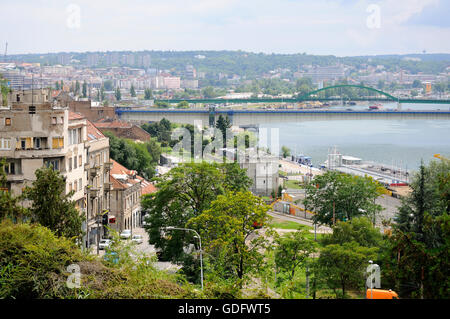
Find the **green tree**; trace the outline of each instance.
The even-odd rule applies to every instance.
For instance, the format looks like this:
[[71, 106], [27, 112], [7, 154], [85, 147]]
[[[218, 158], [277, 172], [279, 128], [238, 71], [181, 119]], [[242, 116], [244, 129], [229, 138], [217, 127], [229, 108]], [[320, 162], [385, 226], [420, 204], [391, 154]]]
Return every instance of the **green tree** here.
[[358, 216], [368, 216], [374, 218], [382, 210], [381, 206], [375, 203], [375, 199], [383, 193], [383, 187], [371, 178], [367, 177], [354, 176], [334, 171], [329, 171], [324, 174], [316, 176], [310, 185], [306, 185], [306, 193], [304, 203], [308, 208], [316, 213], [313, 218], [316, 223], [325, 224], [332, 226], [337, 220], [348, 220]]
[[145, 89], [144, 94], [144, 98], [145, 100], [149, 100], [153, 99], [153, 97], [152, 90], [150, 88], [146, 88], [148, 89]]
[[223, 188], [224, 176], [215, 164], [204, 163], [186, 163], [172, 169], [166, 174], [159, 179], [157, 184], [158, 192], [143, 196], [141, 207], [150, 215], [147, 219], [149, 226], [145, 229], [149, 233], [150, 243], [157, 248], [162, 250], [162, 258], [178, 261], [183, 257], [183, 246], [193, 238], [189, 233], [181, 232], [175, 232], [167, 238], [162, 229], [168, 226], [184, 227], [187, 221], [191, 218], [199, 215], [210, 206], [210, 204], [218, 195], [223, 193]]
[[81, 238], [82, 232], [81, 226], [83, 219], [80, 214], [80, 212], [76, 209], [75, 204], [71, 199], [73, 191], [66, 195], [66, 183], [59, 171], [54, 170], [51, 166], [50, 168], [42, 168], [35, 171], [36, 179], [32, 184], [32, 187], [26, 187], [24, 191], [24, 197], [32, 202], [31, 206], [29, 209], [33, 220], [50, 229], [58, 236]]
[[216, 128], [218, 128], [222, 133], [224, 145], [226, 144], [226, 133], [231, 127], [231, 123], [228, 117], [229, 116], [224, 117], [221, 115], [219, 115], [219, 117], [216, 123]]
[[107, 91], [112, 91], [113, 89], [113, 84], [112, 80], [105, 80], [103, 83], [104, 89]]
[[201, 92], [202, 92], [202, 95], [206, 98], [214, 98], [218, 96], [213, 87], [212, 86], [208, 86], [208, 87], [203, 88]]
[[296, 270], [300, 267], [304, 265], [307, 260], [316, 250], [316, 243], [308, 238], [309, 230], [300, 228], [295, 232], [286, 233], [282, 236], [275, 239], [276, 246], [275, 251], [275, 262], [278, 269], [288, 274], [289, 280], [293, 280]]
[[285, 158], [291, 155], [291, 151], [288, 147], [284, 146], [283, 145], [281, 149], [282, 151], [283, 158]]
[[333, 290], [337, 298], [345, 298], [349, 288], [353, 288], [361, 290], [365, 287], [365, 270], [369, 264], [369, 260], [375, 259], [379, 248], [374, 247], [370, 248], [361, 246], [354, 242], [350, 242], [342, 245], [332, 244], [325, 247], [320, 251], [320, 255], [317, 261], [317, 267], [318, 277], [322, 278], [328, 287]]
[[225, 177], [224, 184], [225, 184], [225, 188], [229, 190], [234, 192], [241, 191], [246, 191], [252, 186], [252, 181], [247, 175], [246, 169], [240, 168], [239, 164], [235, 162], [231, 163], [223, 163], [220, 167]]
[[414, 175], [411, 185], [412, 191], [410, 195], [403, 200], [395, 219], [388, 247], [385, 251], [384, 266], [386, 270], [387, 282], [395, 286], [400, 296], [416, 298], [449, 298], [450, 276], [449, 247], [450, 229], [449, 205], [450, 173], [450, 161], [444, 158], [439, 162], [431, 162], [427, 168], [422, 164], [418, 173]]
[[130, 92], [131, 97], [136, 97], [136, 92], [134, 86], [135, 85], [131, 85]]
[[257, 274], [264, 266], [264, 251], [268, 246], [268, 240], [263, 236], [258, 235], [254, 227], [255, 223], [266, 225], [269, 219], [267, 212], [270, 208], [258, 197], [253, 195], [248, 191], [244, 192], [227, 192], [223, 195], [219, 195], [211, 204], [210, 208], [197, 216], [190, 219], [186, 226], [197, 230], [202, 238], [205, 251], [216, 258], [209, 261], [220, 269], [222, 278], [235, 278], [242, 282], [249, 273]]
[[346, 222], [338, 221], [333, 230], [332, 234], [322, 236], [321, 244], [325, 245], [336, 244], [342, 245], [349, 242], [355, 242], [364, 247], [381, 247], [383, 238], [378, 228], [374, 227], [370, 219], [366, 217], [358, 217]]
[[86, 81], [84, 81], [82, 87], [82, 94], [83, 98], [86, 98], [87, 96], [87, 85]]
[[177, 104], [177, 108], [189, 108], [189, 103], [186, 101], [181, 101], [181, 102]]
[[55, 83], [55, 89], [58, 90], [60, 89], [60, 84], [57, 80]]
[[19, 203], [20, 198], [13, 196], [7, 187], [7, 183], [6, 174], [4, 168], [6, 164], [5, 159], [1, 159], [0, 162], [0, 221], [4, 219], [4, 218], [8, 218], [12, 220], [17, 221], [24, 219], [27, 215], [27, 209], [23, 208]]
[[78, 80], [76, 80], [74, 92], [75, 95], [79, 95], [80, 91], [80, 84]]
[[117, 101], [120, 101], [121, 99], [121, 93], [119, 87], [117, 87], [115, 91], [115, 97]]

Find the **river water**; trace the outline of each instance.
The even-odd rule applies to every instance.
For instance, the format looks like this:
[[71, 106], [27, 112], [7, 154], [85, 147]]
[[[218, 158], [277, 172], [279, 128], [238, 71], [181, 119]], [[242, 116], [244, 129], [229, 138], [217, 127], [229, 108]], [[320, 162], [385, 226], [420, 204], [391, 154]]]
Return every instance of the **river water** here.
[[[321, 166], [327, 158], [328, 150], [335, 146], [340, 153], [361, 158], [366, 161], [372, 161], [411, 170], [417, 170], [422, 160], [426, 163], [433, 159], [433, 154], [439, 154], [450, 157], [450, 120], [337, 120], [333, 121], [318, 121], [295, 123], [272, 123], [259, 126], [263, 128], [279, 128], [280, 148], [284, 145], [291, 149], [292, 154], [301, 154], [312, 157], [312, 161], [315, 166]], [[403, 104], [401, 110], [450, 110], [450, 105]], [[364, 110], [368, 109], [368, 104], [353, 106], [334, 106], [329, 109], [343, 109]], [[397, 105], [393, 103], [384, 103], [383, 109], [395, 109]]]

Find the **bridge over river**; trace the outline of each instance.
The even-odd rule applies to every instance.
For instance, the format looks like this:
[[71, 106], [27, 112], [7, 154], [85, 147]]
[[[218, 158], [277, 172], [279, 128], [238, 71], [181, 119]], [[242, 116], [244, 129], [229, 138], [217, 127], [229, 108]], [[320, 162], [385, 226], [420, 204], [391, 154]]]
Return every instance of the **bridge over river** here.
[[450, 111], [434, 110], [424, 111], [406, 110], [408, 111], [388, 110], [363, 110], [359, 111], [353, 110], [289, 110], [284, 109], [276, 110], [255, 110], [217, 109], [213, 108], [207, 109], [134, 109], [122, 109], [118, 108], [116, 112], [121, 119], [136, 122], [148, 122], [159, 121], [164, 118], [174, 123], [187, 124], [194, 124], [194, 121], [201, 122], [203, 126], [214, 125], [220, 115], [227, 116], [233, 125], [239, 126], [256, 125], [269, 123], [286, 122], [320, 121], [339, 120], [446, 120], [450, 120]]

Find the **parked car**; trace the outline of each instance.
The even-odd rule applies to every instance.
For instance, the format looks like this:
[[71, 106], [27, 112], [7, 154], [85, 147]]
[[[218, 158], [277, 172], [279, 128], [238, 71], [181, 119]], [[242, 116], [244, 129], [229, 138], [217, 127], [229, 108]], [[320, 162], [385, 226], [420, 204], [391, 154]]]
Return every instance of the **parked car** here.
[[132, 240], [133, 243], [140, 244], [143, 242], [143, 238], [142, 235], [133, 235]]
[[120, 238], [123, 239], [130, 239], [131, 237], [131, 230], [127, 229], [123, 230], [120, 234]]
[[99, 249], [101, 250], [105, 249], [109, 247], [111, 243], [111, 240], [109, 239], [101, 239], [99, 243]]

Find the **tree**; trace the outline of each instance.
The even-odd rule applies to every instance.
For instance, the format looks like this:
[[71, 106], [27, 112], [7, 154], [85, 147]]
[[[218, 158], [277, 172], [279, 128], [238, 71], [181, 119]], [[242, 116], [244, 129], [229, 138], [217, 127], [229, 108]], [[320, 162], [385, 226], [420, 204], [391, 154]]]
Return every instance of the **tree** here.
[[225, 177], [224, 184], [226, 189], [234, 192], [241, 191], [246, 191], [252, 186], [252, 181], [247, 175], [246, 169], [240, 168], [239, 164], [235, 162], [231, 163], [225, 163], [218, 167], [220, 167]]
[[117, 87], [115, 91], [115, 96], [117, 101], [120, 101], [121, 99], [121, 93], [119, 87]]
[[135, 85], [131, 85], [130, 92], [131, 97], [136, 97], [136, 92], [134, 86]]
[[400, 296], [426, 298], [449, 298], [450, 277], [449, 246], [450, 231], [449, 200], [450, 178], [450, 161], [442, 157], [441, 162], [431, 162], [427, 168], [422, 164], [418, 173], [414, 175], [411, 185], [412, 191], [410, 195], [403, 200], [400, 208], [394, 220], [392, 231], [383, 260], [386, 271], [387, 282], [395, 286]]
[[177, 108], [189, 108], [189, 103], [186, 101], [181, 101], [181, 102], [177, 104]]
[[80, 92], [80, 84], [78, 80], [76, 80], [74, 92], [75, 95], [78, 95]]
[[228, 117], [229, 116], [224, 117], [221, 115], [219, 115], [218, 122], [217, 120], [216, 126], [222, 133], [224, 145], [226, 142], [226, 133], [231, 127], [231, 123]]
[[212, 98], [217, 97], [217, 94], [212, 86], [208, 86], [208, 87], [203, 88], [201, 92], [202, 92], [202, 95], [206, 98]]
[[1, 159], [0, 162], [0, 221], [7, 218], [17, 221], [22, 219], [27, 216], [27, 209], [23, 208], [19, 203], [20, 198], [14, 196], [7, 188], [7, 183], [6, 174], [4, 168], [6, 164], [5, 159]]
[[[320, 251], [320, 255], [317, 261], [317, 268], [318, 276], [323, 279], [328, 287], [333, 290], [337, 297], [345, 298], [348, 288], [362, 289], [365, 285], [365, 271], [368, 265], [369, 260], [375, 260], [378, 248], [374, 247], [363, 247], [354, 242], [350, 242], [342, 245], [332, 244], [325, 247]], [[341, 293], [337, 292], [340, 288]]]
[[55, 89], [58, 90], [60, 89], [60, 85], [58, 81], [56, 81], [55, 84]]
[[423, 88], [421, 87], [423, 86], [421, 81], [416, 79], [417, 80], [414, 80], [412, 84], [412, 88], [417, 88], [415, 89], [419, 88]]
[[346, 222], [338, 221], [333, 230], [332, 234], [326, 235], [322, 238], [321, 243], [324, 245], [337, 244], [342, 245], [349, 242], [355, 242], [364, 247], [380, 247], [383, 239], [381, 234], [378, 228], [374, 227], [370, 219], [366, 217], [358, 217]]
[[103, 83], [104, 89], [107, 91], [112, 91], [113, 89], [113, 84], [112, 80], [105, 80]]
[[282, 150], [281, 148], [282, 152], [283, 158], [285, 158], [291, 155], [291, 153], [289, 152], [291, 152], [289, 148], [285, 146], [282, 146]]
[[152, 90], [150, 88], [146, 88], [148, 89], [145, 89], [144, 94], [144, 99], [147, 100], [151, 100], [153, 97]]
[[295, 232], [291, 232], [275, 239], [276, 246], [275, 251], [275, 261], [277, 268], [288, 274], [289, 280], [293, 280], [297, 268], [303, 265], [306, 261], [316, 250], [315, 242], [307, 238], [308, 230], [300, 228]]
[[87, 96], [87, 85], [86, 81], [84, 81], [82, 87], [82, 94], [83, 98], [86, 98]]
[[203, 163], [186, 163], [172, 169], [166, 174], [159, 179], [157, 184], [158, 192], [143, 196], [141, 205], [143, 210], [149, 214], [147, 221], [150, 225], [145, 228], [149, 234], [150, 242], [157, 248], [162, 250], [162, 258], [175, 261], [179, 261], [183, 255], [183, 248], [185, 244], [192, 236], [183, 232], [175, 232], [169, 237], [163, 232], [163, 228], [169, 226], [184, 227], [188, 220], [193, 217], [200, 215], [204, 210], [208, 209], [211, 203], [218, 195], [223, 193], [223, 188], [224, 176], [218, 168], [216, 164]]
[[66, 195], [66, 186], [65, 181], [59, 172], [51, 168], [42, 168], [35, 171], [36, 179], [32, 184], [32, 187], [26, 187], [24, 191], [24, 197], [32, 202], [30, 209], [30, 213], [33, 220], [50, 229], [58, 236], [81, 238], [82, 232], [81, 226], [83, 219], [80, 214], [80, 212], [76, 209], [75, 204], [71, 199], [73, 191]]
[[197, 230], [203, 241], [203, 246], [206, 252], [215, 257], [210, 262], [221, 270], [221, 276], [225, 278], [236, 278], [241, 282], [248, 274], [252, 273], [257, 274], [264, 264], [264, 249], [268, 247], [268, 242], [265, 236], [258, 235], [254, 227], [255, 223], [265, 225], [269, 219], [267, 212], [270, 208], [259, 197], [252, 195], [249, 191], [233, 193], [227, 191], [224, 195], [220, 195], [211, 203], [211, 207], [196, 217], [191, 218], [186, 226]]
[[358, 216], [369, 216], [373, 218], [381, 211], [382, 207], [375, 203], [375, 199], [382, 194], [383, 190], [382, 186], [371, 178], [367, 177], [354, 176], [334, 171], [329, 171], [324, 174], [316, 176], [312, 183], [306, 186], [306, 193], [304, 203], [308, 208], [316, 213], [313, 218], [315, 222], [321, 224], [334, 225], [337, 220], [348, 220]]

